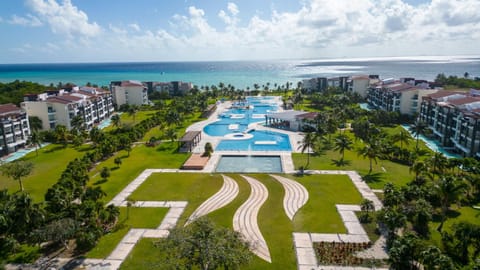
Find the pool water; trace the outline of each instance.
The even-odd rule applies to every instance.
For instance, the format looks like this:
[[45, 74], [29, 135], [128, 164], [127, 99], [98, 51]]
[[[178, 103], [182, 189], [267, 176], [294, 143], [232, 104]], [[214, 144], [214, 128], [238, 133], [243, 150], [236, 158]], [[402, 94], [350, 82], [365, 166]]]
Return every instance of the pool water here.
[[[204, 127], [204, 132], [210, 136], [223, 137], [231, 137], [229, 138], [223, 138], [217, 146], [215, 150], [226, 151], [291, 151], [291, 148], [288, 136], [280, 133], [265, 131], [259, 131], [249, 130], [249, 124], [262, 122], [265, 121], [265, 114], [278, 111], [278, 105], [275, 97], [269, 96], [267, 97], [247, 97], [245, 101], [233, 103], [232, 108], [220, 114], [217, 121]], [[234, 134], [248, 133], [254, 137], [246, 136], [244, 139]], [[232, 136], [236, 138], [233, 140]]]
[[216, 168], [216, 172], [226, 172], [249, 173], [255, 173], [259, 172], [264, 173], [278, 173], [282, 172], [281, 158], [278, 156], [222, 156]]
[[252, 138], [243, 140], [232, 140], [224, 139], [217, 145], [216, 150], [219, 151], [291, 151], [291, 147], [288, 135], [283, 134], [274, 132], [266, 131], [252, 131], [248, 133], [254, 136]]

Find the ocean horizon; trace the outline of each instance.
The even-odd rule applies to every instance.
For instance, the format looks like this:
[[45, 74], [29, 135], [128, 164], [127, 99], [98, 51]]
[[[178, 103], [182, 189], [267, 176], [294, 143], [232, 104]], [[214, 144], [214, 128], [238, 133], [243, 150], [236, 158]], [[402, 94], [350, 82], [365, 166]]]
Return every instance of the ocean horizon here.
[[402, 57], [342, 58], [283, 60], [210, 61], [144, 62], [43, 63], [21, 64], [0, 64], [0, 82], [10, 82], [16, 80], [32, 81], [45, 85], [70, 82], [79, 85], [90, 83], [106, 87], [111, 81], [126, 80], [151, 81], [179, 81], [190, 82], [198, 86], [206, 86], [217, 85], [221, 82], [232, 85], [238, 88], [253, 88], [253, 84], [265, 85], [269, 84], [271, 88], [291, 82], [294, 86], [300, 80], [316, 77], [329, 77], [359, 75], [378, 75], [382, 78], [391, 78], [412, 77], [418, 79], [432, 80], [440, 73], [447, 75], [463, 76], [467, 72], [471, 78], [480, 76], [480, 56], [406, 56]]

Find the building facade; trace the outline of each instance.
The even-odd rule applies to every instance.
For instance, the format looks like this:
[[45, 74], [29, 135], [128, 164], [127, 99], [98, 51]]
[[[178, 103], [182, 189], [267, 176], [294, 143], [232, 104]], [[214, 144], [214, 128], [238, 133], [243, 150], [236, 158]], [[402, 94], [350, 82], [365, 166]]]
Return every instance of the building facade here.
[[171, 96], [181, 96], [187, 94], [193, 87], [192, 83], [188, 82], [177, 81], [173, 81], [171, 82], [145, 82], [148, 88], [148, 91], [152, 92], [154, 91], [158, 92], [165, 93]]
[[420, 104], [423, 96], [437, 92], [437, 89], [425, 89], [419, 88], [411, 84], [405, 83], [391, 79], [386, 79], [370, 86], [370, 87], [367, 91], [367, 101], [371, 107], [392, 112], [398, 112], [402, 114], [413, 115], [420, 112]]
[[30, 135], [30, 130], [27, 113], [15, 105], [13, 104], [2, 104], [0, 107], [0, 154], [5, 155], [17, 151], [18, 148], [24, 147]]
[[113, 98], [109, 92], [100, 89], [89, 87], [74, 87], [70, 92], [63, 90], [35, 95], [30, 95], [25, 97], [25, 101], [21, 104], [22, 108], [31, 116], [36, 116], [42, 120], [42, 129], [47, 130], [51, 130], [60, 125], [65, 125], [69, 131], [72, 127], [72, 121], [76, 116], [80, 116], [84, 123], [84, 127], [88, 130], [103, 120], [108, 118], [114, 111]]
[[125, 104], [132, 105], [148, 105], [149, 103], [147, 89], [141, 82], [132, 80], [127, 81], [119, 81], [111, 82], [110, 87], [111, 92], [113, 95], [114, 104], [118, 106]]
[[326, 77], [317, 77], [319, 78], [304, 79], [301, 84], [302, 88], [303, 89], [307, 90], [310, 93], [321, 92], [327, 89], [328, 88], [327, 79]]
[[438, 141], [442, 146], [455, 152], [465, 157], [475, 157], [480, 158], [480, 97], [466, 92], [444, 91], [439, 92], [423, 97], [420, 110], [419, 119], [425, 122], [432, 131], [432, 137]]

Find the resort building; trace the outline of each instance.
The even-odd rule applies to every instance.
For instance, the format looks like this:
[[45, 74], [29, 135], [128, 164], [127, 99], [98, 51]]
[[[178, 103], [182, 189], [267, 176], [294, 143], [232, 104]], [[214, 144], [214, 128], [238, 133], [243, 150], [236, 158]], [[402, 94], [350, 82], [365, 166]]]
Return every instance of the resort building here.
[[[357, 76], [352, 76], [349, 81], [348, 88], [349, 92], [356, 93], [357, 93], [364, 98], [368, 97], [367, 96], [367, 91], [369, 87], [371, 82], [371, 78], [367, 75], [359, 75]], [[378, 80], [374, 81], [378, 83]]]
[[432, 136], [444, 147], [460, 154], [465, 157], [475, 157], [480, 158], [480, 95], [475, 94], [475, 91], [468, 92], [450, 91], [439, 91], [439, 92], [423, 97], [419, 119], [425, 122], [432, 131]]
[[266, 114], [265, 117], [265, 125], [267, 126], [294, 131], [304, 131], [307, 127], [316, 128], [313, 123], [313, 121], [319, 113], [314, 112], [296, 111], [292, 110], [290, 111], [285, 111], [276, 113]]
[[188, 82], [174, 81], [170, 82], [144, 82], [147, 86], [149, 92], [153, 92], [154, 91], [162, 93], [165, 93], [171, 96], [179, 96], [187, 94], [193, 87], [192, 83]]
[[114, 104], [120, 106], [124, 104], [133, 105], [148, 105], [149, 103], [147, 91], [147, 87], [144, 86], [141, 82], [132, 80], [126, 81], [117, 81], [111, 82], [110, 86], [110, 90], [113, 95]]
[[31, 116], [36, 116], [42, 120], [42, 129], [47, 130], [53, 129], [58, 125], [65, 125], [69, 131], [72, 127], [72, 119], [77, 116], [83, 118], [84, 126], [87, 130], [92, 128], [96, 124], [109, 117], [114, 111], [112, 95], [107, 91], [101, 89], [89, 87], [74, 87], [68, 91], [64, 89], [36, 95], [27, 95], [24, 102], [20, 106]]
[[5, 155], [17, 151], [17, 149], [22, 147], [26, 144], [28, 137], [30, 134], [30, 130], [27, 113], [15, 105], [13, 104], [2, 104], [0, 107], [0, 154]]
[[326, 90], [328, 86], [326, 77], [317, 77], [319, 78], [304, 79], [301, 84], [302, 88], [310, 93], [322, 92], [322, 91]]
[[392, 112], [398, 112], [402, 114], [413, 115], [420, 112], [420, 103], [423, 96], [437, 92], [439, 90], [435, 89], [421, 88], [412, 84], [394, 80], [395, 79], [385, 79], [375, 84], [371, 85], [367, 92], [367, 101], [371, 107]]

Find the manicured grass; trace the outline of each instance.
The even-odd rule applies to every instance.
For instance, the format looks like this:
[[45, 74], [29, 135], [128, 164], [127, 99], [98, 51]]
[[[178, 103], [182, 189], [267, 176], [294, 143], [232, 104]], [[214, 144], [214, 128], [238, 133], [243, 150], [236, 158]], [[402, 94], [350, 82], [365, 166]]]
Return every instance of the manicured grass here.
[[[128, 158], [126, 151], [121, 151], [114, 156], [105, 161], [100, 163], [96, 167], [91, 173], [91, 179], [89, 184], [94, 185], [98, 183], [107, 194], [105, 201], [106, 203], [110, 200], [139, 175], [143, 170], [150, 168], [180, 168], [180, 167], [190, 155], [189, 153], [177, 153], [177, 143], [164, 142], [155, 147], [149, 147], [143, 144], [136, 145], [132, 150]], [[111, 174], [106, 183], [101, 183], [101, 178], [99, 174], [100, 170], [105, 166], [112, 169]], [[115, 157], [119, 157], [122, 158], [122, 163], [118, 169], [114, 163]]]
[[[307, 169], [318, 170], [351, 170], [358, 171], [360, 175], [364, 176], [368, 174], [369, 168], [369, 160], [357, 155], [356, 151], [345, 151], [345, 160], [349, 162], [349, 164], [344, 166], [338, 166], [332, 161], [340, 159], [340, 153], [330, 150], [320, 155], [310, 155], [310, 164]], [[377, 189], [382, 189], [385, 183], [391, 182], [397, 185], [404, 185], [410, 181], [414, 176], [410, 174], [408, 166], [396, 163], [386, 160], [377, 160], [377, 164], [373, 163], [372, 175], [377, 176], [376, 178], [371, 177], [371, 180], [367, 180], [368, 185], [372, 188]], [[296, 169], [306, 164], [307, 160], [307, 154], [296, 153], [292, 153], [292, 158]]]
[[[149, 208], [131, 207], [129, 210], [125, 207], [121, 207], [120, 210], [119, 223], [113, 231], [103, 236], [95, 247], [86, 254], [86, 257], [91, 258], [106, 258], [114, 249], [131, 228], [158, 228], [169, 209], [167, 208]], [[127, 220], [127, 211], [129, 211]]]
[[[76, 158], [83, 156], [84, 154], [85, 147], [80, 147], [78, 150], [69, 146], [65, 148], [61, 145], [52, 144], [38, 150], [38, 157], [34, 151], [26, 155], [22, 160], [31, 161], [34, 165], [34, 169], [30, 175], [22, 179], [24, 185], [25, 191], [29, 193], [36, 202], [43, 201], [46, 190], [59, 180], [61, 174], [65, 169], [68, 163]], [[19, 186], [18, 182], [0, 174], [0, 189], [6, 188], [11, 192], [15, 192], [19, 190]]]
[[191, 173], [154, 173], [134, 192], [130, 195], [129, 199], [135, 201], [188, 201], [188, 204], [178, 224], [183, 224], [190, 215], [196, 209], [207, 199], [217, 192], [221, 187], [223, 183], [221, 175], [215, 174], [215, 175]]
[[311, 232], [334, 233], [346, 233], [346, 229], [335, 207], [336, 204], [359, 204], [363, 198], [354, 186], [348, 176], [344, 175], [306, 175], [301, 177], [288, 176], [305, 186], [309, 192], [309, 200], [305, 206], [301, 208], [299, 212], [295, 215], [294, 222], [294, 229], [298, 232]]
[[[451, 205], [451, 214], [445, 222], [443, 227], [443, 231], [451, 232], [451, 227], [455, 224], [461, 222], [467, 222], [475, 224], [480, 225], [480, 210], [478, 210], [468, 206], [464, 206], [458, 209], [455, 205]], [[431, 241], [437, 245], [441, 246], [441, 234], [437, 230], [438, 225], [439, 227], [440, 222], [431, 222], [429, 225], [431, 236]]]
[[[255, 256], [251, 264], [241, 269], [296, 269], [296, 257], [293, 247], [292, 232], [297, 231], [328, 233], [346, 233], [340, 217], [336, 211], [335, 204], [358, 204], [361, 200], [360, 195], [346, 175], [315, 175], [300, 177], [286, 176], [298, 181], [306, 187], [309, 192], [309, 201], [296, 215], [293, 222], [288, 219], [283, 208], [284, 189], [279, 182], [267, 175], [262, 174], [250, 175], [260, 181], [267, 187], [270, 196], [260, 210], [258, 218], [260, 229], [269, 247], [272, 258], [272, 264], [268, 263]], [[220, 175], [194, 174], [164, 174], [159, 173], [152, 176], [130, 197], [135, 200], [189, 200], [189, 205], [181, 218], [179, 225], [181, 226], [188, 216], [207, 198], [217, 192], [221, 185]], [[140, 265], [151, 269], [159, 266], [161, 250], [154, 247], [155, 239], [143, 239], [137, 245], [122, 266], [121, 269], [138, 269]], [[239, 196], [227, 206], [212, 213], [208, 216], [218, 225], [232, 228], [233, 215], [240, 205], [244, 203], [250, 194], [250, 188], [246, 180], [237, 174], [231, 176], [239, 185]]]

